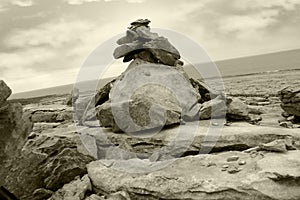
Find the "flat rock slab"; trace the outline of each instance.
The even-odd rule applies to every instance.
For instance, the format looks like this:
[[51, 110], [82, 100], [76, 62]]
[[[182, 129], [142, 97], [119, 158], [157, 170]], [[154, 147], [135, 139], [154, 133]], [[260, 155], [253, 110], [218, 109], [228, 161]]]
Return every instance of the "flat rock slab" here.
[[[82, 127], [78, 129], [82, 139], [88, 143], [87, 148], [94, 155], [98, 154], [98, 159], [110, 159], [120, 157], [119, 152], [123, 151], [128, 159], [133, 157], [148, 158], [157, 154], [155, 160], [167, 160], [169, 156], [174, 157], [179, 157], [185, 154], [185, 155], [198, 154], [200, 150], [202, 153], [217, 152], [232, 150], [239, 150], [239, 151], [258, 146], [263, 143], [267, 143], [277, 139], [284, 139], [288, 137], [294, 141], [296, 147], [300, 148], [300, 137], [299, 130], [295, 129], [287, 129], [280, 127], [276, 128], [251, 125], [245, 122], [234, 123], [230, 126], [226, 126], [218, 129], [218, 126], [211, 126], [209, 129], [210, 121], [203, 121], [199, 122], [190, 122], [186, 124], [163, 130], [161, 132], [154, 134], [150, 132], [148, 134], [140, 135], [118, 134], [112, 133], [110, 129], [100, 128], [101, 127], [91, 128]], [[132, 153], [137, 155], [129, 155]], [[100, 150], [103, 153], [99, 154]], [[119, 153], [115, 152], [117, 149]]]
[[[95, 191], [100, 191], [106, 193], [110, 193], [122, 190], [128, 193], [132, 199], [191, 199], [222, 200], [243, 199], [250, 200], [254, 199], [279, 200], [289, 200], [300, 199], [300, 151], [290, 151], [284, 154], [274, 153], [267, 153], [263, 156], [259, 156], [252, 158], [249, 154], [238, 152], [231, 152], [221, 153], [217, 155], [204, 155], [190, 156], [178, 159], [171, 163], [166, 167], [156, 171], [145, 173], [130, 173], [127, 171], [120, 171], [115, 169], [116, 164], [136, 168], [140, 164], [145, 168], [149, 167], [155, 163], [134, 159], [120, 162], [114, 161], [95, 161], [87, 165], [88, 173]], [[232, 174], [226, 171], [222, 171], [222, 165], [238, 166], [237, 162], [227, 162], [227, 158], [233, 156], [238, 156], [240, 160], [244, 160], [246, 164], [239, 167], [239, 172]]]

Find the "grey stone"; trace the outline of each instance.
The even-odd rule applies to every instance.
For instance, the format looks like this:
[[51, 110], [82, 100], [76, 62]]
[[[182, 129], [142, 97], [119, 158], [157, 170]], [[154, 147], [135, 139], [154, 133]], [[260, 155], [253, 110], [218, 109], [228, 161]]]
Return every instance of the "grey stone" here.
[[60, 189], [53, 194], [52, 197], [47, 200], [84, 200], [87, 194], [87, 193], [92, 191], [92, 186], [89, 178], [88, 175], [84, 175], [82, 178], [78, 177], [77, 177], [71, 182], [66, 184]]
[[229, 97], [226, 99], [227, 107], [227, 118], [235, 120], [248, 120], [249, 118], [248, 114], [249, 114], [248, 106], [239, 99], [237, 98], [233, 98]]
[[6, 99], [10, 96], [12, 92], [11, 90], [6, 84], [3, 80], [0, 80], [0, 109], [2, 106], [4, 102], [5, 104]]
[[[93, 185], [95, 191], [110, 193], [116, 192], [121, 190], [130, 194], [132, 199], [142, 199], [151, 195], [151, 199], [196, 199], [219, 200], [244, 199], [250, 200], [255, 199], [270, 199], [274, 200], [289, 199], [300, 199], [300, 187], [299, 182], [292, 180], [297, 180], [300, 175], [299, 167], [300, 165], [300, 151], [290, 151], [284, 154], [272, 153], [268, 153], [263, 157], [258, 157], [252, 158], [247, 154], [239, 152], [226, 152], [213, 155], [193, 156], [186, 157], [175, 160], [166, 167], [159, 170], [147, 173], [129, 173], [126, 171], [119, 171], [110, 167], [104, 166], [102, 161], [96, 161], [87, 165], [88, 173]], [[248, 163], [242, 169], [234, 165], [227, 168], [228, 173], [220, 174], [220, 168], [228, 156], [236, 155]], [[212, 161], [218, 166], [207, 167], [207, 164]], [[290, 181], [293, 182], [293, 187], [285, 183]], [[124, 165], [132, 163], [132, 160], [127, 160]], [[139, 163], [145, 163], [141, 159]], [[149, 161], [148, 165], [152, 165]], [[287, 190], [290, 192], [282, 192]]]

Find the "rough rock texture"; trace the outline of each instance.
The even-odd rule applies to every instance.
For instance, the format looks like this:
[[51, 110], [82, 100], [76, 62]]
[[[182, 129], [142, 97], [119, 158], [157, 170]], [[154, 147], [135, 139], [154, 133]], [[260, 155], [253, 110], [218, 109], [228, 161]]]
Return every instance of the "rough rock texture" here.
[[72, 121], [73, 119], [73, 109], [70, 107], [66, 105], [38, 105], [40, 106], [34, 105], [29, 105], [25, 106], [24, 110], [30, 114], [33, 122], [61, 122]]
[[15, 103], [8, 103], [7, 108], [0, 113], [0, 164], [7, 159], [9, 160], [17, 156], [20, 151], [25, 143], [27, 137], [31, 131], [32, 127], [32, 123], [30, 119], [29, 115], [23, 113], [21, 104]]
[[206, 119], [210, 119], [211, 117], [215, 118], [220, 117], [225, 117], [227, 109], [225, 100], [220, 96], [216, 98], [205, 102], [201, 105], [200, 111], [199, 115], [201, 120]]
[[[184, 125], [179, 126], [162, 130], [158, 133], [142, 137], [136, 137], [135, 135], [121, 134], [114, 134], [108, 129], [102, 129], [103, 133], [99, 134], [99, 128], [88, 128], [82, 129], [81, 134], [82, 138], [90, 144], [88, 148], [92, 152], [97, 155], [99, 159], [127, 159], [139, 157], [140, 158], [148, 158], [154, 160], [167, 160], [174, 157], [178, 157], [186, 155], [191, 155], [198, 154], [200, 150], [210, 149], [213, 152], [217, 152], [235, 150], [241, 151], [267, 143], [271, 142], [277, 139], [289, 139], [298, 149], [300, 146], [300, 135], [296, 129], [288, 129], [284, 130], [277, 128], [254, 126], [244, 122], [237, 122], [229, 126], [222, 128], [221, 133], [213, 132], [207, 137], [210, 125], [209, 121], [202, 121], [198, 122], [189, 122]], [[211, 132], [214, 127], [211, 127]]]
[[[152, 33], [148, 25], [151, 21], [146, 19], [147, 20], [138, 20], [130, 24], [132, 25], [126, 33], [126, 36], [119, 39], [117, 42], [120, 46], [116, 48], [113, 54], [116, 59], [124, 57], [124, 62], [127, 62], [131, 60], [136, 58], [140, 58], [146, 61], [154, 63], [161, 63], [166, 65], [175, 66], [177, 60], [180, 59], [180, 55], [177, 49], [164, 37], [160, 36], [156, 33]], [[147, 23], [141, 22], [142, 21], [147, 21]]]
[[[284, 154], [272, 153], [267, 153], [263, 156], [250, 157], [250, 154], [235, 152], [228, 152], [215, 155], [205, 155], [191, 156], [178, 159], [161, 170], [148, 173], [131, 173], [115, 170], [114, 168], [117, 164], [126, 165], [132, 169], [147, 168], [154, 163], [135, 159], [121, 162], [108, 161], [104, 163], [100, 161], [96, 161], [88, 164], [88, 174], [92, 182], [94, 191], [100, 191], [106, 193], [111, 193], [121, 190], [127, 192], [132, 199], [202, 199], [221, 200], [244, 199], [249, 200], [258, 199], [275, 200], [279, 199], [292, 200], [300, 198], [300, 185], [299, 181], [300, 175], [300, 151], [290, 151]], [[241, 160], [245, 161], [242, 166], [235, 162], [227, 162], [227, 158], [232, 156], [238, 156]], [[221, 169], [223, 165], [228, 165], [228, 170]]]
[[290, 86], [278, 92], [278, 94], [282, 103], [281, 102], [281, 107], [287, 114], [296, 116], [300, 117], [300, 85], [298, 84], [299, 85]]
[[71, 92], [71, 94], [67, 96], [66, 100], [65, 104], [66, 102], [66, 105], [71, 106], [73, 106], [76, 101], [79, 97], [79, 89], [75, 87], [74, 87]]
[[35, 200], [47, 198], [51, 195], [51, 192], [55, 191], [78, 176], [83, 176], [86, 172], [86, 164], [92, 161], [92, 157], [88, 155], [73, 127], [68, 127], [64, 128], [57, 128], [53, 130], [49, 129], [44, 131], [40, 134], [38, 134], [27, 141], [22, 150], [22, 154], [15, 159], [6, 169], [10, 169], [3, 181], [4, 181], [3, 185], [21, 199]]
[[11, 94], [12, 92], [11, 90], [6, 84], [3, 80], [0, 80], [0, 108], [1, 108], [3, 104]]
[[48, 200], [83, 200], [88, 192], [91, 192], [92, 188], [90, 180], [88, 176], [86, 175], [84, 175], [80, 180], [80, 177], [76, 177], [73, 181], [67, 184], [66, 184], [60, 189], [53, 194]]
[[249, 119], [249, 113], [248, 106], [239, 99], [237, 98], [229, 98], [229, 96], [226, 100], [227, 106], [227, 118], [233, 120], [245, 120]]
[[[122, 78], [116, 81], [110, 95], [112, 101], [110, 105], [113, 108], [109, 109], [109, 103], [101, 105], [97, 108], [98, 112], [98, 117], [101, 125], [106, 127], [109, 126], [113, 127], [117, 124], [120, 129], [126, 132], [133, 132], [180, 123], [180, 118], [187, 119], [196, 119], [200, 106], [198, 103], [200, 96], [185, 77], [175, 69], [168, 66], [148, 63], [148, 65], [141, 65], [124, 73]], [[114, 117], [112, 121], [111, 113], [112, 113]]]
[[[23, 112], [22, 105], [18, 103], [10, 103], [5, 100], [10, 96], [11, 92], [10, 88], [6, 85], [4, 81], [0, 80], [0, 164], [3, 165], [7, 161], [9, 161], [19, 154], [19, 153], [26, 141], [27, 137], [31, 131], [32, 127], [32, 123], [28, 114]], [[2, 173], [6, 170], [4, 169], [0, 171]]]

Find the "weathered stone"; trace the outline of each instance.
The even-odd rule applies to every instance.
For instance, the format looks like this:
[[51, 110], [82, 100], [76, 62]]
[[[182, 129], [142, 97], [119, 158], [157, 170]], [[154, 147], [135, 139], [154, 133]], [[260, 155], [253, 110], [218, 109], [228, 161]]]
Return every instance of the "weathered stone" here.
[[201, 106], [200, 111], [200, 119], [210, 119], [212, 116], [212, 118], [225, 117], [226, 113], [226, 104], [224, 100], [220, 97], [213, 99], [209, 101], [204, 102]]
[[204, 103], [202, 102], [208, 101], [215, 98], [219, 95], [221, 95], [214, 91], [210, 88], [203, 82], [202, 81], [191, 78], [190, 77], [190, 81], [192, 85], [199, 93], [200, 95], [201, 93], [201, 101], [200, 99], [199, 103]]
[[66, 101], [66, 105], [70, 106], [74, 105], [76, 101], [79, 97], [79, 89], [75, 87], [74, 87], [71, 92], [71, 94], [67, 96]]
[[160, 36], [156, 33], [154, 33], [150, 32], [150, 28], [143, 26], [139, 26], [141, 27], [137, 27], [136, 30], [135, 30], [138, 36], [141, 39], [153, 40], [159, 37]]
[[227, 157], [227, 162], [231, 162], [236, 161], [239, 159], [239, 156], [234, 155], [232, 156], [228, 158]]
[[136, 32], [129, 29], [129, 30], [126, 31], [126, 36], [123, 37], [118, 40], [117, 39], [117, 44], [122, 45], [122, 44], [131, 43], [135, 41], [138, 37], [138, 34]]
[[282, 139], [278, 139], [266, 144], [261, 144], [260, 147], [262, 150], [277, 152], [287, 152], [286, 143], [286, 141]]
[[144, 26], [148, 26], [148, 25], [151, 21], [148, 19], [139, 19], [137, 20], [133, 21], [135, 22], [131, 22], [131, 25], [137, 26], [138, 25]]
[[242, 120], [249, 119], [248, 113], [249, 114], [248, 106], [239, 99], [237, 98], [232, 98], [228, 97], [226, 100], [227, 106], [227, 117], [228, 119], [237, 120]]
[[[142, 46], [145, 48], [150, 50], [157, 59], [162, 59], [162, 55], [163, 56], [161, 51], [155, 51], [157, 50], [161, 50], [165, 52], [169, 53], [173, 56], [175, 60], [180, 59], [180, 54], [176, 48], [165, 38], [161, 36], [162, 37], [158, 37], [153, 40], [147, 42]], [[164, 60], [160, 60], [164, 63]]]
[[[99, 108], [98, 118], [103, 126], [113, 126], [115, 123], [121, 129], [126, 132], [134, 132], [179, 123], [181, 118], [189, 120], [196, 119], [199, 111], [200, 105], [197, 104], [200, 96], [194, 89], [186, 78], [178, 71], [167, 66], [154, 64], [148, 63], [150, 64], [140, 65], [135, 67], [130, 70], [126, 71], [121, 79], [117, 80], [111, 92], [110, 96], [112, 100], [112, 110], [109, 109], [107, 104]], [[114, 120], [111, 119], [113, 115]], [[106, 116], [102, 114], [108, 114]]]
[[113, 55], [115, 59], [117, 59], [125, 56], [129, 53], [133, 51], [138, 50], [143, 48], [143, 44], [139, 41], [135, 40], [135, 41], [131, 43], [127, 43], [120, 46], [115, 49]]
[[[103, 130], [105, 137], [99, 137], [99, 129], [95, 128], [88, 129], [80, 135], [84, 138], [92, 138], [98, 146], [99, 159], [113, 159], [115, 155], [115, 159], [128, 159], [136, 157], [141, 158], [148, 158], [154, 161], [166, 160], [185, 155], [194, 154], [205, 149], [210, 149], [210, 152], [231, 151], [236, 150], [242, 151], [254, 147], [256, 147], [263, 143], [268, 143], [278, 139], [285, 139], [290, 136], [291, 143], [298, 148], [300, 147], [300, 143], [296, 143], [300, 138], [300, 136], [297, 129], [287, 129], [283, 131], [279, 128], [273, 127], [254, 126], [245, 122], [237, 122], [222, 128], [222, 134], [215, 133], [207, 135], [209, 128], [209, 121], [200, 120], [202, 121], [188, 122], [184, 125], [177, 126], [162, 130], [158, 133], [149, 137], [136, 137], [130, 134], [115, 134], [108, 130]], [[119, 147], [121, 151], [114, 151], [113, 147]], [[95, 151], [92, 149], [97, 147], [93, 147], [90, 151]], [[174, 147], [169, 144], [174, 144]], [[136, 156], [132, 155], [133, 152]]]
[[90, 180], [87, 174], [82, 177], [83, 178], [77, 177], [71, 182], [66, 184], [60, 189], [53, 194], [51, 198], [47, 199], [50, 200], [84, 200], [86, 196], [87, 193], [92, 191], [92, 188]]
[[285, 88], [279, 91], [278, 93], [280, 100], [284, 103], [293, 103], [300, 102], [300, 86], [299, 84], [297, 85], [293, 85]]
[[88, 197], [83, 200], [106, 200], [104, 198], [99, 196], [95, 194], [93, 194]]
[[22, 105], [18, 103], [9, 103], [7, 109], [0, 113], [0, 160], [1, 166], [5, 160], [10, 160], [19, 154], [22, 147], [25, 143], [27, 137], [31, 131], [33, 125], [28, 114], [29, 113], [23, 113]]
[[[93, 185], [93, 190], [108, 193], [116, 192], [121, 190], [127, 192], [132, 199], [141, 199], [145, 197], [151, 196], [151, 199], [197, 199], [218, 200], [245, 199], [247, 200], [260, 199], [280, 200], [285, 199], [300, 199], [300, 185], [298, 180], [300, 176], [300, 151], [290, 151], [285, 154], [271, 153], [266, 153], [264, 157], [250, 158], [248, 154], [237, 152], [227, 152], [214, 155], [206, 155], [190, 156], [178, 159], [171, 163], [166, 167], [159, 170], [147, 173], [129, 173], [126, 171], [119, 171], [113, 168], [117, 163], [113, 162], [108, 166], [104, 165], [102, 161], [96, 161], [87, 165], [88, 173]], [[234, 154], [247, 162], [243, 169], [233, 166], [236, 169], [220, 175], [221, 166], [226, 162], [226, 158]], [[133, 160], [123, 161], [122, 165], [129, 165], [134, 161], [136, 166], [140, 164], [146, 168], [154, 164], [149, 162]], [[216, 166], [207, 167], [207, 163], [214, 161]], [[294, 183], [292, 186], [287, 183]]]
[[48, 190], [44, 188], [38, 188], [40, 189], [36, 189], [33, 193], [34, 198], [37, 199], [47, 199], [52, 196], [54, 192], [50, 190]]
[[283, 110], [289, 115], [291, 115], [300, 116], [300, 86], [299, 84], [297, 85], [290, 86], [286, 88], [285, 88], [278, 92], [279, 97], [282, 102], [280, 105]]
[[86, 167], [85, 165], [93, 160], [91, 156], [90, 157], [82, 145], [79, 136], [75, 134], [75, 128], [56, 128], [56, 130], [46, 130], [34, 138], [27, 141], [23, 148], [21, 155], [16, 157], [7, 167], [9, 170], [5, 176], [3, 185], [5, 186], [17, 196], [21, 199], [29, 200], [41, 200], [43, 195], [34, 195], [34, 190], [36, 194], [38, 189], [45, 189], [51, 191], [55, 191], [71, 181], [77, 176], [81, 176], [86, 174]]
[[6, 100], [11, 94], [12, 92], [11, 90], [6, 84], [3, 80], [0, 80], [0, 108], [1, 108], [3, 104]]
[[95, 106], [101, 105], [102, 104], [109, 100], [109, 95], [110, 91], [114, 84], [116, 80], [117, 79], [113, 79], [113, 80], [109, 82], [99, 90], [97, 92], [95, 96]]
[[300, 116], [300, 103], [281, 103], [280, 105], [283, 110], [291, 115]]
[[107, 198], [109, 200], [131, 200], [131, 199], [128, 193], [124, 191], [118, 191], [120, 192], [113, 193], [108, 195]]
[[29, 105], [24, 107], [24, 110], [31, 115], [31, 118], [33, 122], [45, 122], [54, 123], [59, 122], [72, 121], [74, 113], [73, 112], [73, 108], [70, 107], [66, 105], [54, 105], [56, 106], [50, 105]]

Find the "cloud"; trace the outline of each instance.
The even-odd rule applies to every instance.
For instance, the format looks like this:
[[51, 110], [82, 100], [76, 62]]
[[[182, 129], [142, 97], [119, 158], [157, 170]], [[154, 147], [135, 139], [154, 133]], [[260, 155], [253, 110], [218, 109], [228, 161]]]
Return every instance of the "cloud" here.
[[[71, 5], [80, 5], [84, 3], [96, 2], [100, 2], [102, 1], [106, 2], [119, 1], [117, 0], [66, 0], [64, 1]], [[128, 3], [142, 3], [146, 0], [118, 0], [120, 1], [124, 1]]]
[[279, 12], [278, 10], [264, 10], [262, 11], [254, 14], [246, 15], [231, 15], [223, 17], [219, 22], [219, 29], [222, 33], [227, 34], [234, 33], [241, 37], [253, 37], [253, 32], [258, 31], [272, 25], [273, 24], [277, 22], [276, 16], [278, 16]]
[[58, 20], [46, 23], [45, 23], [30, 29], [17, 30], [12, 32], [10, 37], [5, 40], [4, 43], [7, 47], [22, 48], [26, 48], [42, 46], [46, 46], [56, 48], [60, 48], [64, 47], [70, 43], [74, 43], [77, 39], [79, 44], [82, 37], [82, 33], [88, 32], [92, 30], [92, 25], [85, 21], [72, 21]]
[[31, 0], [12, 0], [11, 3], [12, 5], [16, 5], [22, 7], [28, 7], [33, 5], [33, 1]]
[[[34, 65], [41, 64], [44, 62], [46, 62], [55, 57], [56, 53], [53, 51], [49, 51], [49, 49], [41, 48], [30, 48], [30, 49], [12, 52], [13, 53], [0, 53], [0, 66], [7, 70], [9, 69], [13, 71], [15, 69], [19, 67], [22, 68], [27, 69]], [[17, 74], [16, 72], [15, 77], [17, 78], [23, 75], [24, 74]]]

